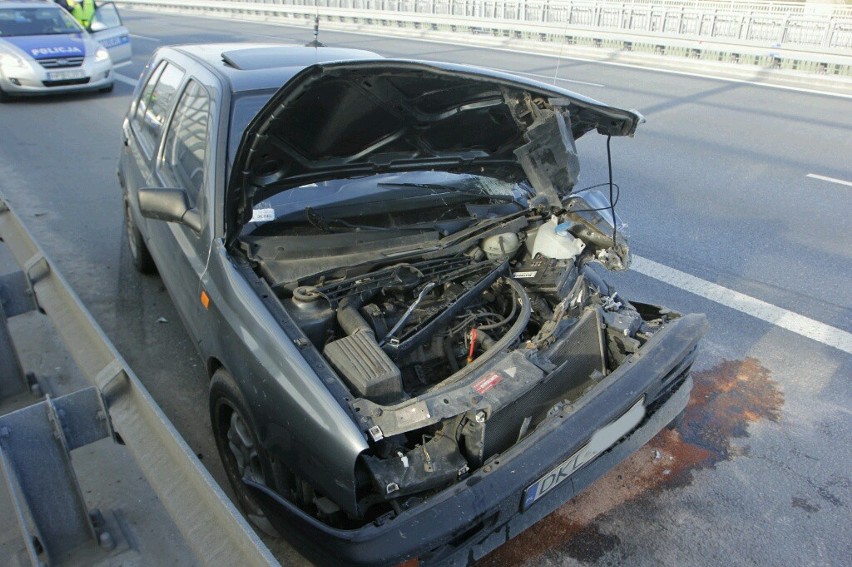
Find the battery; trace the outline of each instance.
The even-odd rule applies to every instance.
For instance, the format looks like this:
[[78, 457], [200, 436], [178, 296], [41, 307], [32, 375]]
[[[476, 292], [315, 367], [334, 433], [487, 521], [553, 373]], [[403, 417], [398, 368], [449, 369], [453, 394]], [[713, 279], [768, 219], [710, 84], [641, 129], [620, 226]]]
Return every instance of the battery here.
[[513, 270], [512, 277], [533, 292], [562, 294], [566, 289], [573, 284], [577, 277], [577, 269], [573, 261], [547, 258], [541, 255], [529, 261], [516, 265]]

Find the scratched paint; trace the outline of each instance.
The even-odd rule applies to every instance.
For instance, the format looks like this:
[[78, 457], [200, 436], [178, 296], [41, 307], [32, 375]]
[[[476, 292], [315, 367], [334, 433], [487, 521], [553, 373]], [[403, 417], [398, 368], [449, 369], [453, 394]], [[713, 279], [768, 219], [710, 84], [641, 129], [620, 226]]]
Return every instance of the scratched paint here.
[[695, 385], [683, 420], [675, 429], [662, 431], [646, 445], [568, 503], [516, 538], [487, 556], [477, 564], [483, 567], [537, 565], [546, 557], [567, 555], [583, 562], [594, 562], [620, 546], [617, 536], [601, 533], [595, 520], [629, 501], [656, 491], [682, 487], [694, 482], [694, 471], [712, 468], [719, 462], [747, 455], [747, 447], [733, 440], [748, 438], [748, 425], [760, 420], [779, 421], [784, 400], [783, 395], [767, 369], [754, 357], [739, 361], [725, 361], [710, 370], [693, 373]]

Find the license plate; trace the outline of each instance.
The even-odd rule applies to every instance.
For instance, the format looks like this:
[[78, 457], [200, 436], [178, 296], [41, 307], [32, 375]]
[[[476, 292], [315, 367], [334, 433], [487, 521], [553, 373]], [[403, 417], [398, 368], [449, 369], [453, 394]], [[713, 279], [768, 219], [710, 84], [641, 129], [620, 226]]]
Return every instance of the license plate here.
[[85, 78], [85, 72], [82, 70], [68, 70], [64, 71], [47, 72], [48, 80], [53, 81], [69, 80], [74, 79], [78, 79]]
[[587, 443], [565, 460], [525, 490], [523, 500], [523, 509], [525, 509], [569, 478], [573, 473], [611, 447], [622, 437], [634, 429], [640, 422], [645, 415], [644, 397], [636, 402], [624, 415], [595, 432]]

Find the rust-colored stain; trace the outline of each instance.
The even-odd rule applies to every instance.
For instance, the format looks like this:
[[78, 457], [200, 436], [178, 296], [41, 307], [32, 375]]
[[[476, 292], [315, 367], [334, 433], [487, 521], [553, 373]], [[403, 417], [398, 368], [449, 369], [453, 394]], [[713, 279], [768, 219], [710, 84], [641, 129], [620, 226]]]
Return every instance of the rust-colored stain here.
[[547, 556], [568, 555], [585, 562], [593, 562], [620, 544], [618, 537], [601, 533], [595, 522], [596, 518], [649, 491], [684, 486], [691, 482], [693, 471], [712, 467], [718, 462], [742, 455], [745, 451], [731, 444], [731, 439], [748, 437], [747, 424], [763, 419], [777, 422], [784, 399], [769, 371], [752, 357], [741, 361], [724, 361], [712, 369], [693, 373], [694, 387], [683, 421], [673, 430], [664, 429], [646, 445], [576, 497], [543, 520], [481, 560], [478, 565], [485, 567], [536, 565]]

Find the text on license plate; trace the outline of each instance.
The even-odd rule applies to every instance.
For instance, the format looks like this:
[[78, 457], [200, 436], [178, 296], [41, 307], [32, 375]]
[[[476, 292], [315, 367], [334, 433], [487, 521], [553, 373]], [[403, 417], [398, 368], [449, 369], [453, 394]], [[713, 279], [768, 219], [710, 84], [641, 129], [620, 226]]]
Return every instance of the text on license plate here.
[[596, 431], [585, 445], [525, 490], [523, 500], [523, 510], [545, 495], [571, 476], [577, 470], [611, 447], [617, 441], [636, 427], [645, 415], [644, 397], [638, 401], [624, 414], [619, 418]]
[[69, 70], [65, 71], [48, 72], [48, 80], [55, 81], [63, 80], [78, 79], [85, 78], [85, 72], [82, 70]]

